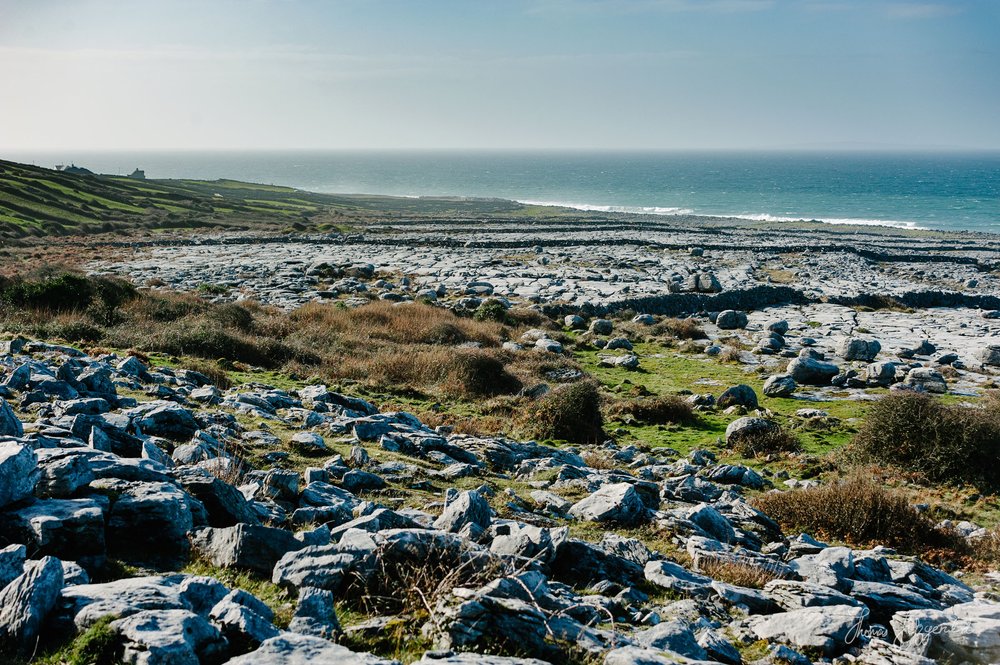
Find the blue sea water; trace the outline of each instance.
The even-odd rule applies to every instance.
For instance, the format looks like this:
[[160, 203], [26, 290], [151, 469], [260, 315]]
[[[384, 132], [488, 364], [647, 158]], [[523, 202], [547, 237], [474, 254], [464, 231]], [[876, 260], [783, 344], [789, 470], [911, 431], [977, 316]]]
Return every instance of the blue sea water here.
[[72, 162], [102, 173], [127, 173], [140, 166], [150, 178], [234, 179], [291, 186], [323, 193], [362, 193], [413, 196], [434, 195], [496, 197], [598, 210], [725, 216], [774, 221], [813, 219], [831, 223], [850, 223], [953, 230], [1000, 231], [1000, 153], [788, 153], [654, 152], [634, 153], [594, 152], [177, 152], [5, 154], [3, 158], [49, 166]]

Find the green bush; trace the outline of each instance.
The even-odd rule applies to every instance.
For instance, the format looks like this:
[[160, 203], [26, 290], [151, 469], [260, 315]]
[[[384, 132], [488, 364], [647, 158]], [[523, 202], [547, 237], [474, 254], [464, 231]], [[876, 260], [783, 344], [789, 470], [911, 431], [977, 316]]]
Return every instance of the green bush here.
[[446, 391], [463, 399], [468, 399], [513, 394], [520, 390], [522, 385], [518, 379], [507, 371], [502, 361], [490, 353], [481, 351], [460, 351], [455, 353], [446, 370]]
[[797, 452], [802, 448], [799, 441], [794, 435], [780, 427], [775, 426], [771, 429], [744, 434], [729, 441], [729, 445], [732, 450], [744, 458], [754, 458], [789, 452]]
[[492, 321], [500, 323], [505, 323], [508, 317], [507, 312], [508, 308], [500, 301], [494, 298], [491, 298], [482, 303], [475, 311], [473, 317], [477, 321]]
[[604, 437], [600, 392], [593, 382], [581, 382], [559, 387], [548, 393], [531, 406], [527, 411], [527, 429], [530, 436], [542, 439], [561, 439], [572, 443], [585, 444], [600, 443]]
[[678, 424], [691, 423], [697, 420], [692, 406], [680, 396], [672, 396], [646, 397], [616, 401], [609, 409], [609, 414], [614, 417], [621, 418], [629, 417], [643, 423], [654, 424]]
[[920, 473], [932, 482], [971, 483], [987, 490], [1000, 489], [1000, 406], [995, 398], [986, 400], [985, 409], [946, 405], [936, 398], [925, 394], [907, 392], [888, 395], [871, 406], [864, 423], [848, 448], [849, 456], [859, 462], [894, 466], [903, 470]]

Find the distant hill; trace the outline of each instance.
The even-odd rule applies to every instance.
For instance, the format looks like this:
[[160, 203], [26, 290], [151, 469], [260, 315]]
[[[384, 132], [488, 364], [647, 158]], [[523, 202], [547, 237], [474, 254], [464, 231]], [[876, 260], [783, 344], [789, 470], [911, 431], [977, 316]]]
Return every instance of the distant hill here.
[[457, 216], [512, 213], [523, 209], [520, 203], [495, 199], [425, 198], [318, 194], [290, 188], [225, 180], [143, 180], [121, 176], [82, 175], [0, 160], [0, 240], [37, 236], [108, 232], [131, 229], [259, 228], [277, 232], [296, 231], [332, 231], [344, 225], [387, 216]]

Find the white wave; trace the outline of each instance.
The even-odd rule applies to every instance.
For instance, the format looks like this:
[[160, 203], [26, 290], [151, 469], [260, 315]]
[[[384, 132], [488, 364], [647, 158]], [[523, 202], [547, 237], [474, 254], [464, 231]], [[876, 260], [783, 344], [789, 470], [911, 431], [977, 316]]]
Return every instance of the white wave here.
[[880, 226], [903, 229], [926, 229], [913, 221], [867, 219], [861, 218], [834, 218], [779, 216], [763, 213], [718, 214], [700, 213], [688, 208], [647, 206], [621, 206], [569, 203], [565, 202], [520, 200], [516, 202], [528, 205], [562, 207], [586, 211], [676, 216], [689, 215], [740, 219], [750, 221], [775, 222], [792, 222], [813, 221], [836, 225]]
[[561, 207], [587, 211], [644, 214], [667, 215], [690, 215], [695, 213], [691, 209], [675, 207], [660, 207], [656, 206], [642, 207], [606, 205], [582, 204], [562, 202], [518, 200], [517, 202], [526, 205]]

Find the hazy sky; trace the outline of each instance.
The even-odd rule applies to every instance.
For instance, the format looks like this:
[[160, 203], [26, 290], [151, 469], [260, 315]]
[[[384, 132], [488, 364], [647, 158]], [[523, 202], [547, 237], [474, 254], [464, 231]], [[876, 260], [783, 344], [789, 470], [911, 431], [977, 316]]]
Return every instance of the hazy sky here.
[[0, 0], [0, 150], [101, 149], [460, 148], [600, 148], [623, 149], [877, 147], [1000, 148], [1000, 0], [885, 1], [867, 0]]

